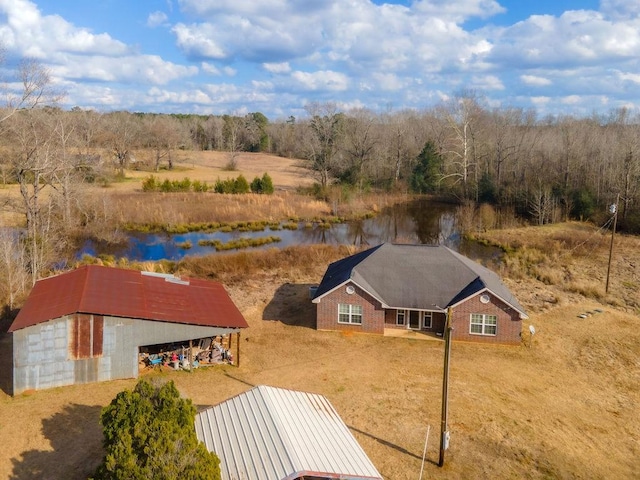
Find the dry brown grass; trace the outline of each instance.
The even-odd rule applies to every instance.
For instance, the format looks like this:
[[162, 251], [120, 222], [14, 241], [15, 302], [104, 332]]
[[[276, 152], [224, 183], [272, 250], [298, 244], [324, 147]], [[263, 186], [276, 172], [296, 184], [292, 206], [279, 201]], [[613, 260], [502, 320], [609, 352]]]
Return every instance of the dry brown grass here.
[[[202, 369], [192, 372], [164, 372], [156, 375], [175, 381], [181, 392], [200, 406], [216, 404], [259, 383], [326, 394], [386, 480], [417, 479], [427, 425], [431, 425], [425, 478], [582, 478], [586, 479], [635, 478], [640, 468], [640, 391], [640, 334], [638, 314], [584, 297], [578, 292], [566, 293], [564, 285], [546, 284], [532, 278], [506, 281], [530, 313], [524, 332], [531, 323], [538, 329], [530, 349], [526, 335], [522, 347], [498, 347], [456, 342], [452, 349], [450, 395], [451, 448], [447, 451], [445, 468], [437, 468], [443, 348], [441, 341], [321, 332], [313, 330], [314, 310], [308, 299], [308, 286], [319, 281], [327, 263], [348, 253], [333, 247], [302, 247], [282, 251], [255, 252], [181, 263], [180, 272], [223, 280], [251, 327], [242, 335], [241, 366]], [[98, 422], [100, 408], [108, 403], [121, 389], [134, 387], [134, 379], [54, 389], [11, 398], [5, 395], [0, 398], [0, 434], [7, 440], [0, 451], [0, 478], [85, 478], [100, 460], [101, 433]], [[599, 264], [603, 253], [596, 247], [591, 255], [581, 257], [584, 264], [570, 263], [573, 282], [587, 282]], [[548, 229], [534, 229], [511, 232], [491, 232], [490, 236], [528, 239], [543, 244]], [[621, 237], [617, 248], [621, 263], [637, 257], [638, 239]], [[637, 281], [637, 270], [617, 269], [614, 262], [614, 286]], [[584, 320], [577, 315], [592, 312]]]
[[306, 196], [287, 191], [281, 191], [271, 195], [249, 194], [240, 195], [209, 193], [127, 193], [115, 195], [112, 202], [114, 207], [115, 221], [121, 223], [175, 225], [210, 222], [227, 223], [241, 221], [275, 221], [292, 218], [314, 218], [328, 216], [330, 212], [325, 203]]
[[[489, 231], [477, 236], [496, 245], [504, 246], [508, 251], [501, 273], [511, 281], [528, 282], [533, 279], [554, 289], [554, 297], [563, 297], [574, 300], [574, 294], [624, 308], [636, 314], [640, 312], [640, 264], [637, 260], [640, 249], [640, 237], [616, 234], [611, 264], [609, 293], [605, 295], [605, 289], [611, 237], [610, 232], [601, 232], [588, 223], [577, 222]], [[536, 295], [543, 297], [549, 294], [537, 290], [550, 290], [543, 288], [522, 290], [523, 297], [532, 297], [531, 308], [537, 308]]]

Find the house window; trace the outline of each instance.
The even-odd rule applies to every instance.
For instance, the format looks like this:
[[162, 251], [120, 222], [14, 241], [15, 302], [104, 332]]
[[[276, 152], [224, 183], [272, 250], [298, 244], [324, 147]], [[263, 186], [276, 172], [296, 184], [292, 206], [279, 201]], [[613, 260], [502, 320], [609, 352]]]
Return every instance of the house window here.
[[406, 319], [405, 321], [406, 315], [405, 310], [397, 310], [396, 317], [396, 325], [405, 325]]
[[422, 328], [424, 329], [428, 329], [432, 328], [432, 312], [425, 312], [427, 311], [423, 312], [423, 317]]
[[470, 334], [481, 335], [488, 335], [495, 336], [497, 332], [497, 315], [479, 314], [471, 314], [470, 330]]
[[362, 306], [358, 305], [346, 304], [339, 304], [339, 312], [338, 323], [353, 324], [362, 325], [362, 313], [363, 311]]

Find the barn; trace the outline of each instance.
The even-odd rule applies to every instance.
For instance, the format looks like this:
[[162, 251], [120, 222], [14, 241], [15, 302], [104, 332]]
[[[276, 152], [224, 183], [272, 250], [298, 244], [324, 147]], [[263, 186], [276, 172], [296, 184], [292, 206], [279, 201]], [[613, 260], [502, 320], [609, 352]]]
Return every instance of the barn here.
[[137, 377], [139, 373], [140, 354], [163, 345], [190, 344], [195, 340], [225, 338], [230, 346], [233, 333], [238, 339], [242, 329], [249, 326], [221, 283], [199, 279], [181, 278], [176, 276], [93, 265], [87, 265], [74, 270], [40, 280], [36, 283], [23, 307], [9, 329], [12, 336], [13, 362], [13, 394], [67, 385]]

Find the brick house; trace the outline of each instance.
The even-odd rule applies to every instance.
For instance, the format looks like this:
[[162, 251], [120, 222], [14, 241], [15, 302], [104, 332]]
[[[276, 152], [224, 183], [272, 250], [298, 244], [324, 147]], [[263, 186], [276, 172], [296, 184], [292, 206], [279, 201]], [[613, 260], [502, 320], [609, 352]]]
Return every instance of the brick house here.
[[447, 309], [452, 308], [452, 339], [490, 343], [519, 344], [521, 340], [522, 319], [528, 318], [523, 308], [496, 274], [487, 268], [444, 246], [420, 245], [405, 245], [385, 243], [330, 264], [312, 299], [317, 306], [317, 329], [352, 331], [382, 334], [388, 329], [402, 329], [443, 335]]

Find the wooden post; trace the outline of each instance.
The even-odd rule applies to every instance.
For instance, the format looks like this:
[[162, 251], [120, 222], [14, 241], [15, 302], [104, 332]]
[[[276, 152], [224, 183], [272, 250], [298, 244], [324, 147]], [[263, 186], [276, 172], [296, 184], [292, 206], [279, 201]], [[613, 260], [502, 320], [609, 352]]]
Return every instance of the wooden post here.
[[618, 209], [619, 199], [620, 195], [618, 193], [615, 206], [613, 205], [614, 210], [613, 215], [614, 213], [614, 219], [610, 247], [608, 265], [606, 281], [605, 293], [608, 293], [609, 287], [609, 279], [611, 267], [612, 256], [615, 232], [617, 224]]
[[238, 331], [237, 336], [237, 345], [236, 358], [237, 358], [236, 362], [236, 366], [239, 367], [240, 365], [240, 347], [241, 333], [242, 332]]
[[443, 378], [442, 401], [441, 430], [439, 463], [437, 465], [441, 468], [444, 464], [445, 451], [448, 447], [449, 439], [448, 424], [448, 392], [449, 370], [449, 363], [451, 347], [451, 323], [452, 309], [450, 306], [447, 311], [444, 335], [445, 344], [444, 359]]

